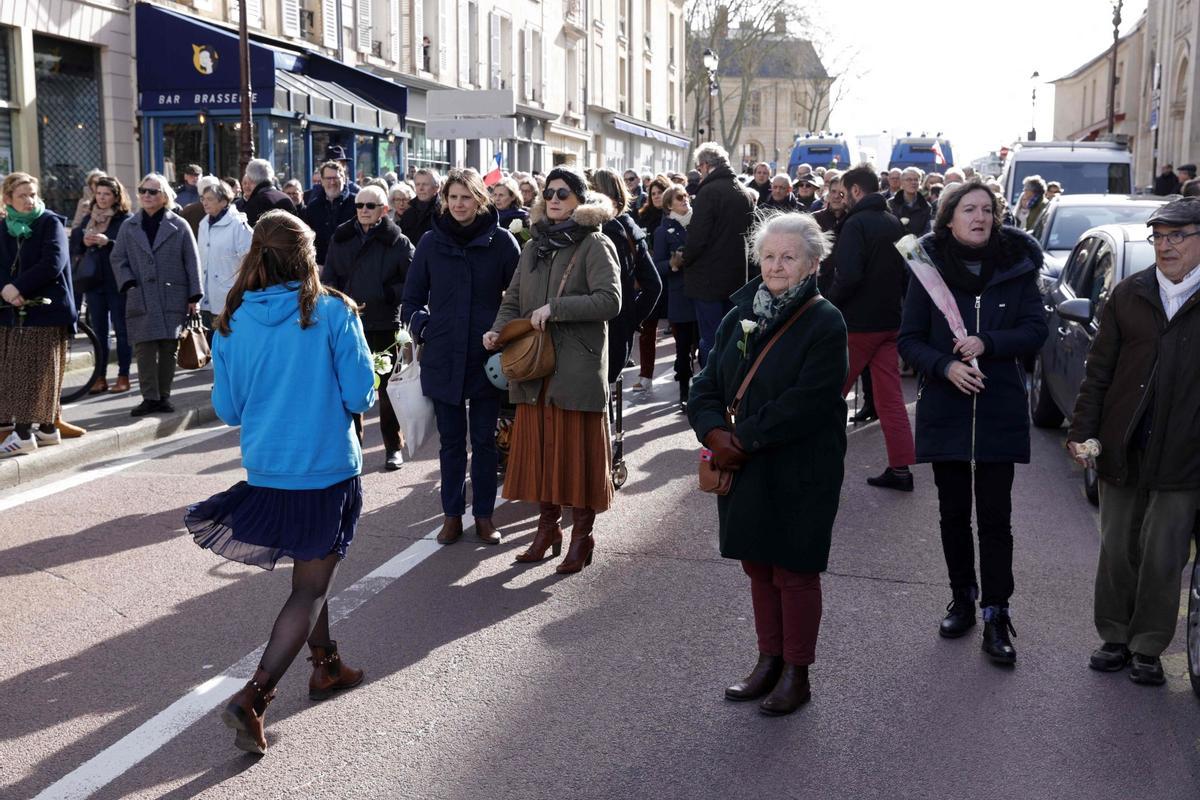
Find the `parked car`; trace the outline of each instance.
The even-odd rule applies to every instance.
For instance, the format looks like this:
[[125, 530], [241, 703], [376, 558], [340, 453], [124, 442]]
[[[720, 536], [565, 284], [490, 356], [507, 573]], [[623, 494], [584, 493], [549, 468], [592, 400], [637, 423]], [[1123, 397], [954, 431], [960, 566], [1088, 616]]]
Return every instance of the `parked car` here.
[[[1148, 228], [1143, 224], [1102, 225], [1085, 231], [1072, 251], [1060, 275], [1043, 298], [1050, 333], [1034, 364], [1029, 393], [1031, 418], [1036, 427], [1056, 428], [1071, 416], [1085, 373], [1086, 358], [1096, 331], [1100, 310], [1117, 282], [1154, 264], [1155, 256], [1153, 247], [1146, 239]], [[1098, 501], [1095, 470], [1085, 470], [1085, 489], [1088, 499], [1095, 505]]]
[[1127, 147], [1115, 142], [1035, 141], [1015, 144], [1009, 153], [999, 180], [1010, 205], [1015, 203], [1022, 191], [1024, 179], [1031, 175], [1039, 175], [1046, 181], [1059, 181], [1067, 194], [1103, 193], [1128, 195], [1133, 192], [1132, 173], [1132, 156]]

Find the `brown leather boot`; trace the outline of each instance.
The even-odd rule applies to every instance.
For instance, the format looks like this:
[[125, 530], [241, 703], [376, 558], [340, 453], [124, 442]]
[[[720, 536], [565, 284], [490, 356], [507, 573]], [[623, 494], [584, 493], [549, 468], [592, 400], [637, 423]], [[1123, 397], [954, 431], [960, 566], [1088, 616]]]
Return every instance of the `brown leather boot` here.
[[475, 532], [478, 539], [485, 544], [494, 545], [498, 545], [501, 541], [501, 537], [493, 523], [491, 517], [475, 517]]
[[335, 641], [331, 641], [325, 646], [310, 645], [311, 656], [307, 660], [313, 663], [313, 671], [309, 681], [309, 696], [311, 700], [321, 701], [329, 698], [338, 692], [358, 686], [362, 682], [364, 674], [362, 670], [355, 669], [342, 665]]
[[548, 503], [541, 503], [538, 527], [531, 545], [523, 552], [516, 556], [516, 561], [522, 563], [530, 563], [539, 562], [545, 559], [547, 550], [551, 550], [554, 558], [561, 554], [563, 534], [560, 524], [561, 512], [561, 506]]
[[62, 438], [79, 438], [88, 432], [83, 428], [64, 421], [60, 412], [57, 416], [54, 423]]
[[760, 703], [760, 709], [763, 714], [775, 716], [790, 714], [811, 699], [811, 692], [808, 677], [808, 665], [800, 666], [785, 663], [779, 679], [771, 693]]
[[106, 378], [102, 376], [97, 378], [93, 385], [89, 388], [88, 393], [90, 395], [95, 395], [107, 392], [109, 388]]
[[445, 545], [453, 544], [461, 538], [463, 531], [462, 516], [445, 516], [443, 525], [437, 536], [438, 543]]
[[584, 567], [591, 564], [594, 547], [594, 539], [592, 533], [596, 512], [592, 509], [575, 508], [572, 513], [573, 519], [570, 544], [566, 556], [556, 569], [558, 574], [572, 574], [580, 572]]
[[131, 387], [129, 376], [118, 376], [111, 390], [112, 392], [117, 393], [129, 391]]
[[266, 708], [275, 696], [274, 688], [266, 689], [272, 677], [263, 669], [259, 667], [250, 681], [238, 692], [230, 698], [222, 714], [222, 720], [226, 726], [236, 731], [235, 746], [244, 751], [261, 755], [265, 753], [267, 746], [264, 731], [264, 718]]
[[766, 694], [777, 685], [784, 666], [782, 657], [760, 653], [758, 662], [748, 676], [742, 680], [725, 689], [725, 695], [727, 699], [738, 701], [756, 699]]

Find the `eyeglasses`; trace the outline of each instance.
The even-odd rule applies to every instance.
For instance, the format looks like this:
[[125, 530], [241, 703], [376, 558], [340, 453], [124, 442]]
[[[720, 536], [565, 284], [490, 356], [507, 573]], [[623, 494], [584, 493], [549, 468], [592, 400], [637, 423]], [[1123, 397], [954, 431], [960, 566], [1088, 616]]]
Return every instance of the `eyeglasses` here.
[[1153, 245], [1157, 245], [1164, 240], [1167, 244], [1176, 245], [1181, 244], [1186, 238], [1194, 236], [1200, 235], [1200, 231], [1188, 233], [1184, 233], [1180, 231], [1174, 231], [1164, 234], [1153, 233], [1147, 237], [1147, 241]]
[[355, 208], [360, 210], [365, 208], [372, 211], [381, 206], [381, 205], [374, 202], [356, 202], [354, 205]]
[[559, 188], [556, 190], [547, 188], [542, 192], [543, 199], [548, 201], [552, 199], [556, 196], [560, 200], [566, 200], [572, 193], [570, 189], [566, 188]]
[[144, 187], [138, 187], [137, 192], [139, 195], [143, 195], [156, 196], [160, 193], [160, 189]]
[[623, 179], [627, 182], [634, 182], [639, 180], [638, 176], [632, 175], [626, 175]]

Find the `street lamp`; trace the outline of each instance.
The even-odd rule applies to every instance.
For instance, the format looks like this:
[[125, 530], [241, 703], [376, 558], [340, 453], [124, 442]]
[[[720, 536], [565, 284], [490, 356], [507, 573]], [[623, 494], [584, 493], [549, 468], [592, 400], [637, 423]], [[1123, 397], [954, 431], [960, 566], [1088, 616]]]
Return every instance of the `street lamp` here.
[[1033, 83], [1032, 91], [1031, 110], [1031, 127], [1028, 134], [1028, 141], [1036, 141], [1036, 113], [1037, 81], [1040, 76], [1039, 72], [1035, 70], [1032, 74], [1030, 79]]
[[713, 132], [713, 109], [714, 97], [718, 94], [719, 88], [717, 80], [717, 71], [719, 67], [719, 58], [716, 52], [710, 48], [706, 48], [703, 54], [702, 63], [707, 75], [709, 94], [707, 127], [709, 140], [716, 141]]
[[1117, 62], [1119, 42], [1119, 28], [1122, 21], [1122, 0], [1117, 0], [1113, 5], [1113, 41], [1111, 51], [1108, 101], [1107, 128], [1109, 134], [1114, 133], [1115, 123], [1115, 107], [1117, 76]]

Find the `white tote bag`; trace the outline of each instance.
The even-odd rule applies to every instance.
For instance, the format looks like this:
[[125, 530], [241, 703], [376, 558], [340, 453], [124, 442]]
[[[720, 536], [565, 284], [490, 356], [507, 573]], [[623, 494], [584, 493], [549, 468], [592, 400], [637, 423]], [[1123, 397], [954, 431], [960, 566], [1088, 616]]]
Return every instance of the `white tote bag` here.
[[[422, 393], [419, 356], [406, 363], [402, 357], [397, 357], [394, 369], [386, 386], [386, 391], [394, 410], [404, 437], [404, 446], [410, 459], [419, 451], [429, 434], [435, 427], [435, 415], [433, 402]], [[402, 352], [409, 348], [401, 348]]]

